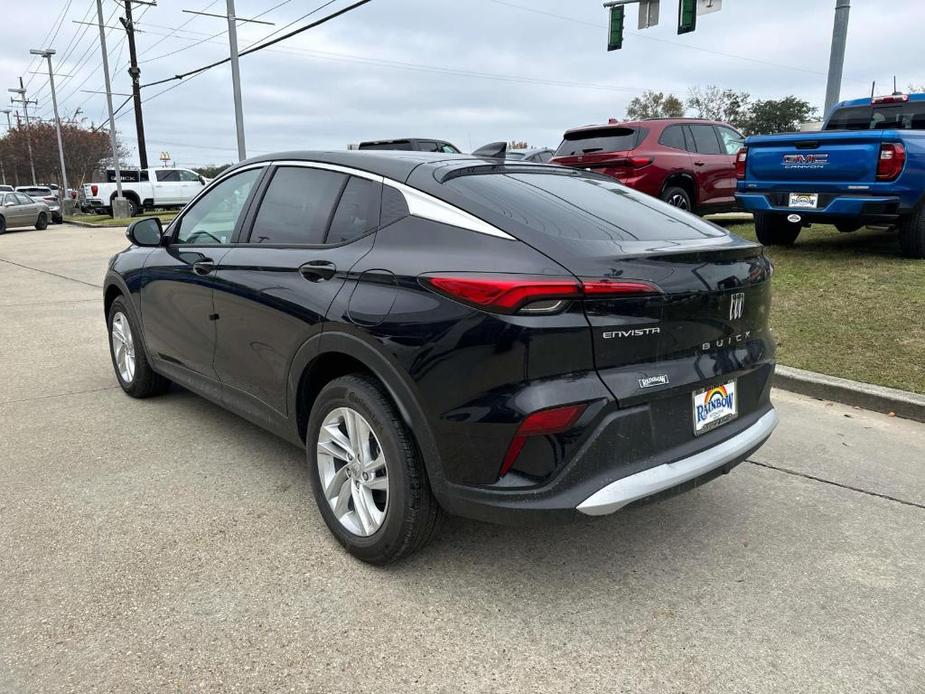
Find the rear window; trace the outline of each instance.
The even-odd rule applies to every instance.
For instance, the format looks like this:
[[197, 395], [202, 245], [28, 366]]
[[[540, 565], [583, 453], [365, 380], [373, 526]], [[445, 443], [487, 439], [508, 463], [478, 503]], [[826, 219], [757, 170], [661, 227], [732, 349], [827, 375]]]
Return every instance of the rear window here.
[[824, 128], [826, 130], [874, 130], [878, 129], [919, 130], [925, 130], [925, 102], [920, 101], [897, 105], [871, 106], [863, 106], [844, 108], [834, 112]]
[[632, 150], [639, 144], [645, 132], [643, 128], [609, 127], [566, 132], [565, 138], [556, 151], [556, 156], [575, 156], [600, 152], [611, 152]]
[[40, 188], [19, 188], [18, 192], [31, 196], [39, 197], [42, 196], [47, 196], [52, 194], [50, 188]]
[[359, 148], [361, 150], [396, 150], [409, 151], [414, 149], [412, 143], [407, 140], [398, 140], [400, 141], [382, 142], [372, 142], [360, 143]]
[[681, 213], [651, 197], [620, 185], [611, 179], [593, 174], [512, 173], [459, 176], [444, 184], [463, 195], [473, 206], [468, 210], [479, 216], [476, 206], [481, 206], [535, 232], [568, 239], [596, 241], [605, 240], [676, 240], [705, 238], [704, 227], [686, 223]]

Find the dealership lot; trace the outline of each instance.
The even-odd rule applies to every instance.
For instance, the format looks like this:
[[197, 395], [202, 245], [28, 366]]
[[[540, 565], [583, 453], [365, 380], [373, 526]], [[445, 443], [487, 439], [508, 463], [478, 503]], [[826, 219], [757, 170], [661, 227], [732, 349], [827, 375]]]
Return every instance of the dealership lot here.
[[731, 475], [673, 500], [563, 527], [515, 529], [449, 519], [428, 549], [395, 567], [377, 570], [349, 558], [329, 535], [314, 507], [300, 451], [196, 396], [177, 390], [151, 401], [134, 401], [119, 391], [110, 366], [99, 293], [107, 257], [127, 244], [120, 230], [58, 226], [42, 232], [9, 232], [0, 242], [0, 691], [288, 690], [469, 691], [916, 691], [925, 688], [925, 425], [777, 392], [782, 425], [769, 443]]

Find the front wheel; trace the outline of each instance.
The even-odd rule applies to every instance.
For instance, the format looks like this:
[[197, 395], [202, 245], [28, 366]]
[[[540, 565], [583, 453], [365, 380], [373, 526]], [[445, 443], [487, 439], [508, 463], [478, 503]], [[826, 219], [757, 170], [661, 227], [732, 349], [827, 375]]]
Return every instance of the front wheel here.
[[169, 387], [171, 381], [153, 371], [148, 361], [141, 341], [142, 337], [126, 305], [124, 298], [120, 297], [115, 300], [110, 308], [107, 323], [109, 330], [109, 340], [112, 363], [120, 385], [127, 394], [136, 398], [145, 398], [164, 393]]
[[42, 212], [38, 214], [38, 217], [34, 227], [37, 230], [45, 230], [48, 226], [48, 217], [46, 213]]
[[802, 229], [802, 224], [788, 221], [782, 214], [754, 213], [756, 237], [761, 244], [766, 246], [781, 245], [788, 246], [793, 245]]
[[351, 375], [335, 379], [323, 388], [313, 406], [307, 428], [306, 444], [309, 469], [316, 503], [327, 526], [340, 543], [359, 560], [374, 564], [386, 564], [413, 553], [430, 540], [441, 512], [431, 491], [423, 463], [411, 435], [392, 402], [375, 379], [361, 375]]

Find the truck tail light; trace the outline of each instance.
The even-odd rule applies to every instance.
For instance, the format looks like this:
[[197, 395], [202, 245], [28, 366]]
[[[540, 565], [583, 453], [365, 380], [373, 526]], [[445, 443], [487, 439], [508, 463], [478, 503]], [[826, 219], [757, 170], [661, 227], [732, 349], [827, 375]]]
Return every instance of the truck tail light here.
[[94, 197], [98, 194], [99, 188], [96, 184], [91, 184], [90, 188], [92, 196], [94, 196]]
[[736, 155], [735, 166], [736, 178], [743, 181], [745, 177], [748, 149], [747, 147], [741, 147]]
[[876, 177], [879, 181], [889, 181], [897, 178], [904, 168], [906, 157], [904, 145], [897, 143], [883, 143], [881, 145]]
[[508, 473], [516, 461], [521, 451], [529, 437], [542, 436], [561, 433], [571, 428], [584, 412], [587, 407], [587, 403], [581, 403], [541, 410], [534, 412], [526, 417], [519, 426], [504, 457], [499, 474], [499, 478]]
[[477, 308], [503, 314], [529, 314], [554, 313], [562, 309], [569, 299], [618, 297], [661, 293], [658, 288], [646, 282], [631, 280], [579, 280], [574, 278], [494, 274], [459, 274], [426, 275], [419, 278], [424, 286], [436, 292]]

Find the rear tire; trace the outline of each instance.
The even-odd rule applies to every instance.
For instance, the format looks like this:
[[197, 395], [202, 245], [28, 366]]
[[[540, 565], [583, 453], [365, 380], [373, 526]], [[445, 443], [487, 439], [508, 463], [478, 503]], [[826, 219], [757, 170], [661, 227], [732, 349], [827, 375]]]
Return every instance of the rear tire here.
[[0, 235], [4, 234], [6, 230], [6, 221], [4, 217], [0, 216]]
[[152, 370], [144, 350], [142, 334], [126, 305], [125, 299], [121, 296], [113, 301], [107, 318], [110, 352], [115, 373], [121, 387], [129, 395], [135, 398], [145, 398], [161, 394], [167, 391], [170, 385], [169, 380]]
[[779, 245], [788, 246], [793, 245], [802, 229], [802, 224], [790, 222], [780, 214], [754, 213], [756, 236], [761, 245], [770, 246]]
[[[431, 491], [423, 462], [412, 437], [391, 400], [376, 380], [364, 375], [349, 375], [332, 380], [320, 392], [313, 406], [307, 427], [306, 444], [309, 473], [317, 506], [327, 526], [339, 542], [356, 558], [372, 564], [388, 564], [411, 554], [425, 545], [432, 537], [440, 515], [440, 509]], [[346, 417], [352, 418], [354, 435], [350, 435]], [[338, 441], [350, 442], [349, 450], [344, 448]]]
[[692, 202], [689, 194], [686, 189], [679, 186], [668, 186], [662, 193], [661, 199], [671, 205], [685, 211], [692, 212]]
[[918, 259], [925, 259], [925, 206], [920, 206], [915, 212], [903, 218], [899, 225], [899, 237], [901, 252], [904, 257]]
[[45, 230], [48, 226], [48, 217], [45, 212], [41, 212], [38, 216], [37, 220], [34, 226], [35, 230]]

